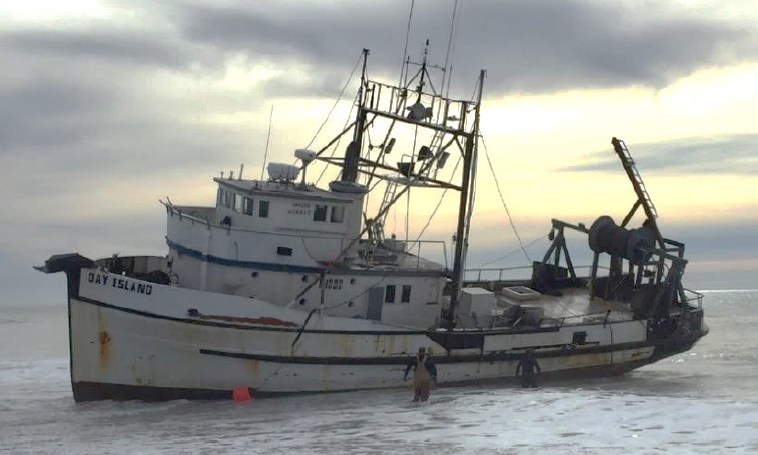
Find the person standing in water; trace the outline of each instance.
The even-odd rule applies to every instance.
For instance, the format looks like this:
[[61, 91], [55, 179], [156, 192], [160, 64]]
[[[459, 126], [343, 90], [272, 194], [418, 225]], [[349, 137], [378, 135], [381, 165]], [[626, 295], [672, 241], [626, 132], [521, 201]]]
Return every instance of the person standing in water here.
[[[538, 388], [537, 379], [537, 374], [541, 373], [541, 369], [534, 355], [533, 349], [528, 349], [521, 357], [518, 363], [516, 371], [516, 376], [522, 376], [522, 388]], [[537, 373], [534, 372], [536, 367]]]
[[414, 397], [413, 402], [424, 401], [428, 401], [430, 389], [432, 379], [436, 381], [437, 373], [436, 367], [432, 362], [424, 347], [420, 347], [417, 354], [407, 366], [403, 379], [405, 381], [411, 369], [414, 369]]

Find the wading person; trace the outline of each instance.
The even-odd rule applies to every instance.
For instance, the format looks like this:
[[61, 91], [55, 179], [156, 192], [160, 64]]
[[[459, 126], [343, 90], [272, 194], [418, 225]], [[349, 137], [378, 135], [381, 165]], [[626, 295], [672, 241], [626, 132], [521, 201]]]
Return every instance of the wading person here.
[[420, 347], [417, 354], [407, 366], [403, 379], [405, 381], [411, 369], [414, 369], [413, 386], [414, 384], [414, 397], [413, 402], [428, 400], [431, 383], [432, 379], [436, 381], [437, 372], [436, 367], [432, 362], [424, 347]]
[[537, 378], [537, 374], [541, 373], [541, 369], [535, 357], [532, 349], [528, 349], [521, 357], [517, 366], [516, 373], [516, 377], [521, 376], [522, 380], [522, 388], [538, 388]]

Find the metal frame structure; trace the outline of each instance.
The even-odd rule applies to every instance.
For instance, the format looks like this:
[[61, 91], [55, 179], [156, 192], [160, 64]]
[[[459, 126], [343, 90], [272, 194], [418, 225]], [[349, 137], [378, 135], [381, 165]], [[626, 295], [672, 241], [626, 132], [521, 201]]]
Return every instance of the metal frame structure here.
[[[638, 209], [642, 207], [646, 216], [644, 226], [651, 228], [655, 235], [657, 245], [642, 251], [648, 259], [639, 261], [627, 260], [628, 273], [624, 273], [624, 258], [611, 255], [608, 277], [608, 285], [599, 297], [609, 299], [616, 297], [616, 290], [629, 277], [633, 277], [632, 292], [639, 292], [643, 286], [656, 289], [650, 313], [659, 317], [670, 317], [672, 313], [672, 304], [680, 303], [684, 317], [693, 309], [700, 309], [702, 305], [702, 294], [684, 288], [681, 280], [688, 261], [684, 258], [685, 244], [663, 237], [656, 223], [657, 212], [628, 149], [623, 141], [614, 137], [612, 143], [633, 186], [637, 199], [622, 222], [621, 227], [627, 226]], [[551, 236], [552, 242], [541, 263], [536, 264], [534, 269], [543, 268], [549, 264], [559, 269], [563, 256], [570, 279], [576, 280], [577, 276], [566, 243], [564, 232], [566, 228], [586, 234], [591, 232], [581, 223], [576, 225], [553, 218]], [[598, 279], [600, 253], [595, 250], [588, 280], [591, 295], [597, 295], [595, 287]], [[694, 307], [689, 306], [691, 302], [695, 303]], [[611, 283], [617, 283], [611, 288]]]
[[[435, 89], [428, 68], [438, 68], [427, 64], [425, 51], [423, 60], [414, 76], [408, 79], [408, 73], [402, 86], [391, 85], [369, 79], [366, 72], [369, 49], [363, 49], [363, 66], [358, 94], [356, 119], [352, 123], [317, 152], [316, 159], [342, 168], [341, 181], [355, 184], [359, 174], [368, 175], [368, 184], [375, 178], [387, 181], [389, 186], [404, 184], [404, 188], [386, 194], [378, 213], [370, 218], [364, 214], [365, 226], [349, 248], [365, 234], [382, 239], [375, 228], [380, 228], [389, 210], [412, 186], [454, 190], [460, 193], [455, 246], [453, 257], [452, 287], [448, 328], [453, 328], [454, 314], [463, 280], [465, 253], [468, 242], [468, 222], [471, 212], [473, 181], [472, 177], [475, 172], [479, 132], [479, 122], [485, 70], [480, 71], [474, 100], [461, 100], [449, 98]], [[414, 149], [409, 160], [392, 165], [384, 160], [394, 144], [390, 136], [397, 123], [413, 125], [417, 130], [429, 130], [434, 132], [431, 144], [422, 146], [418, 154]], [[378, 147], [380, 151], [377, 157], [364, 156], [364, 136], [371, 125], [380, 118], [389, 120], [390, 124], [383, 141]], [[457, 148], [464, 162], [459, 183], [446, 182], [437, 178], [437, 173], [449, 156], [451, 148]], [[324, 157], [324, 153], [344, 135], [352, 130], [353, 134], [351, 143], [347, 147], [344, 157]], [[393, 172], [405, 177], [403, 181], [379, 174], [378, 170]], [[414, 168], [418, 161], [422, 162], [418, 172]], [[408, 60], [406, 66], [414, 64]]]

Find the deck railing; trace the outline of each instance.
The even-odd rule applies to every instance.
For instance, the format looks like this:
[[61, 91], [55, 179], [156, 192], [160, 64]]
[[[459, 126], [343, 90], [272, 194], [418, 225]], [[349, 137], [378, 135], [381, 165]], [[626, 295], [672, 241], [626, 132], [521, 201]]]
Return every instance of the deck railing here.
[[702, 309], [702, 303], [704, 295], [701, 293], [690, 289], [684, 288], [685, 303], [689, 305], [694, 302], [694, 306], [699, 309]]
[[[475, 281], [479, 282], [486, 281], [504, 281], [503, 274], [505, 272], [510, 272], [520, 270], [532, 270], [533, 266], [510, 266], [512, 267], [490, 268], [480, 268], [466, 269], [464, 272], [464, 281]], [[579, 266], [574, 266], [574, 269], [590, 269], [591, 265], [581, 265]], [[476, 276], [476, 280], [472, 278]], [[600, 267], [606, 269], [606, 267]]]

